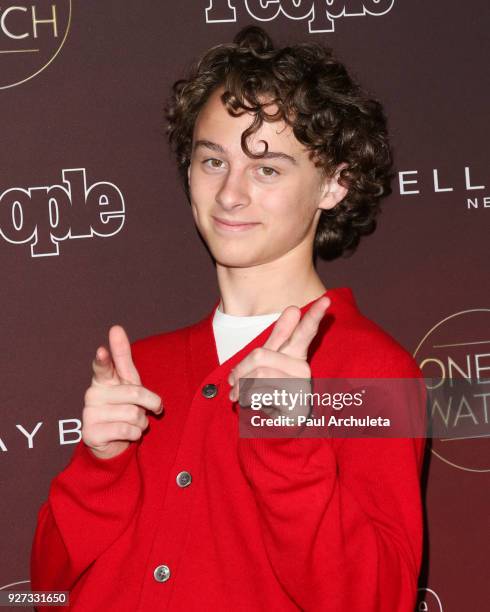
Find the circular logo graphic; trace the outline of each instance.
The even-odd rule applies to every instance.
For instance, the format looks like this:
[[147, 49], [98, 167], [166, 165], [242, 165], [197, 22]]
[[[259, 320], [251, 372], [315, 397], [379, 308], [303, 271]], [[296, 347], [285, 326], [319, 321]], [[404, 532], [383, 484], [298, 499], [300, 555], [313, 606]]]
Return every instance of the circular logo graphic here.
[[419, 588], [418, 591], [417, 605], [415, 611], [416, 612], [443, 612], [442, 602], [436, 592], [429, 588]]
[[0, 89], [5, 89], [22, 84], [42, 72], [56, 57], [65, 43], [71, 23], [71, 0], [37, 0], [31, 3], [15, 2], [11, 0], [2, 2], [0, 6]]
[[[490, 413], [490, 309], [480, 308], [458, 312], [443, 319], [428, 331], [415, 350], [414, 356], [425, 377], [437, 379], [454, 379], [472, 381], [468, 386], [468, 392], [461, 395], [462, 384], [454, 387], [459, 390], [449, 400], [446, 405], [437, 407], [439, 413], [446, 421], [449, 427], [456, 427], [459, 421], [463, 418], [488, 429]], [[432, 452], [440, 459], [455, 468], [472, 472], [490, 472], [489, 456], [490, 438], [487, 433], [480, 436], [454, 436], [446, 438], [434, 438], [432, 442]], [[475, 384], [478, 379], [480, 384]]]

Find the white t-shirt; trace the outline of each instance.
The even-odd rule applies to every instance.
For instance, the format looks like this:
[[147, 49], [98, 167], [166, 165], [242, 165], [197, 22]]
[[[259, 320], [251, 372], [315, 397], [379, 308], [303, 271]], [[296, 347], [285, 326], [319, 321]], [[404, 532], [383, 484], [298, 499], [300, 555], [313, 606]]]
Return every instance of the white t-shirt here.
[[246, 345], [276, 320], [278, 319], [281, 313], [272, 313], [263, 315], [247, 316], [243, 316], [229, 315], [222, 312], [218, 307], [215, 312], [213, 320], [213, 330], [220, 364], [228, 359]]

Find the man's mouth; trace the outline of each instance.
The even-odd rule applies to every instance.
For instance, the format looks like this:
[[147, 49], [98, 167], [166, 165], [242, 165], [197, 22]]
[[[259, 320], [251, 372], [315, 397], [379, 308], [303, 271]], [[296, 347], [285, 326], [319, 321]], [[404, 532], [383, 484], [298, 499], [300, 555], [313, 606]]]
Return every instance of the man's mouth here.
[[256, 222], [240, 221], [235, 221], [227, 220], [217, 217], [213, 216], [214, 225], [218, 229], [235, 232], [248, 230], [260, 224]]

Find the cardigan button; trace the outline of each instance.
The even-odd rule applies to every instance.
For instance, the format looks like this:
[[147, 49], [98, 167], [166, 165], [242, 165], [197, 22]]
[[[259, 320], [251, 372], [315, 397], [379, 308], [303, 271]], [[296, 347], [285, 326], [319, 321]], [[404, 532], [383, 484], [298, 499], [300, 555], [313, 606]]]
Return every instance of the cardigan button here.
[[166, 565], [160, 565], [155, 568], [155, 569], [153, 574], [156, 581], [162, 583], [168, 580], [170, 576], [170, 570], [168, 566]]
[[204, 397], [209, 399], [213, 398], [217, 395], [218, 389], [216, 385], [214, 384], [206, 384], [202, 389], [202, 394]]
[[178, 486], [183, 488], [188, 486], [191, 484], [192, 478], [190, 473], [186, 471], [183, 471], [178, 473], [176, 480]]

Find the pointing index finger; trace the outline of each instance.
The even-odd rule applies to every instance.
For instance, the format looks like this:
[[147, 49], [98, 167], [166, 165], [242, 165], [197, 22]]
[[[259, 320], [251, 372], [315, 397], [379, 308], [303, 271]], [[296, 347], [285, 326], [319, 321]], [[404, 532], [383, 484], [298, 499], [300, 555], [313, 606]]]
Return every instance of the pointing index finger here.
[[316, 300], [303, 316], [294, 330], [290, 338], [280, 347], [279, 351], [292, 357], [306, 360], [309, 346], [313, 339], [317, 334], [319, 325], [327, 309], [331, 305], [331, 301], [327, 296], [323, 296]]
[[123, 327], [119, 325], [113, 325], [109, 331], [109, 340], [111, 352], [115, 368], [117, 373], [123, 382], [140, 385], [141, 381], [139, 374], [133, 362], [130, 343], [127, 335]]

